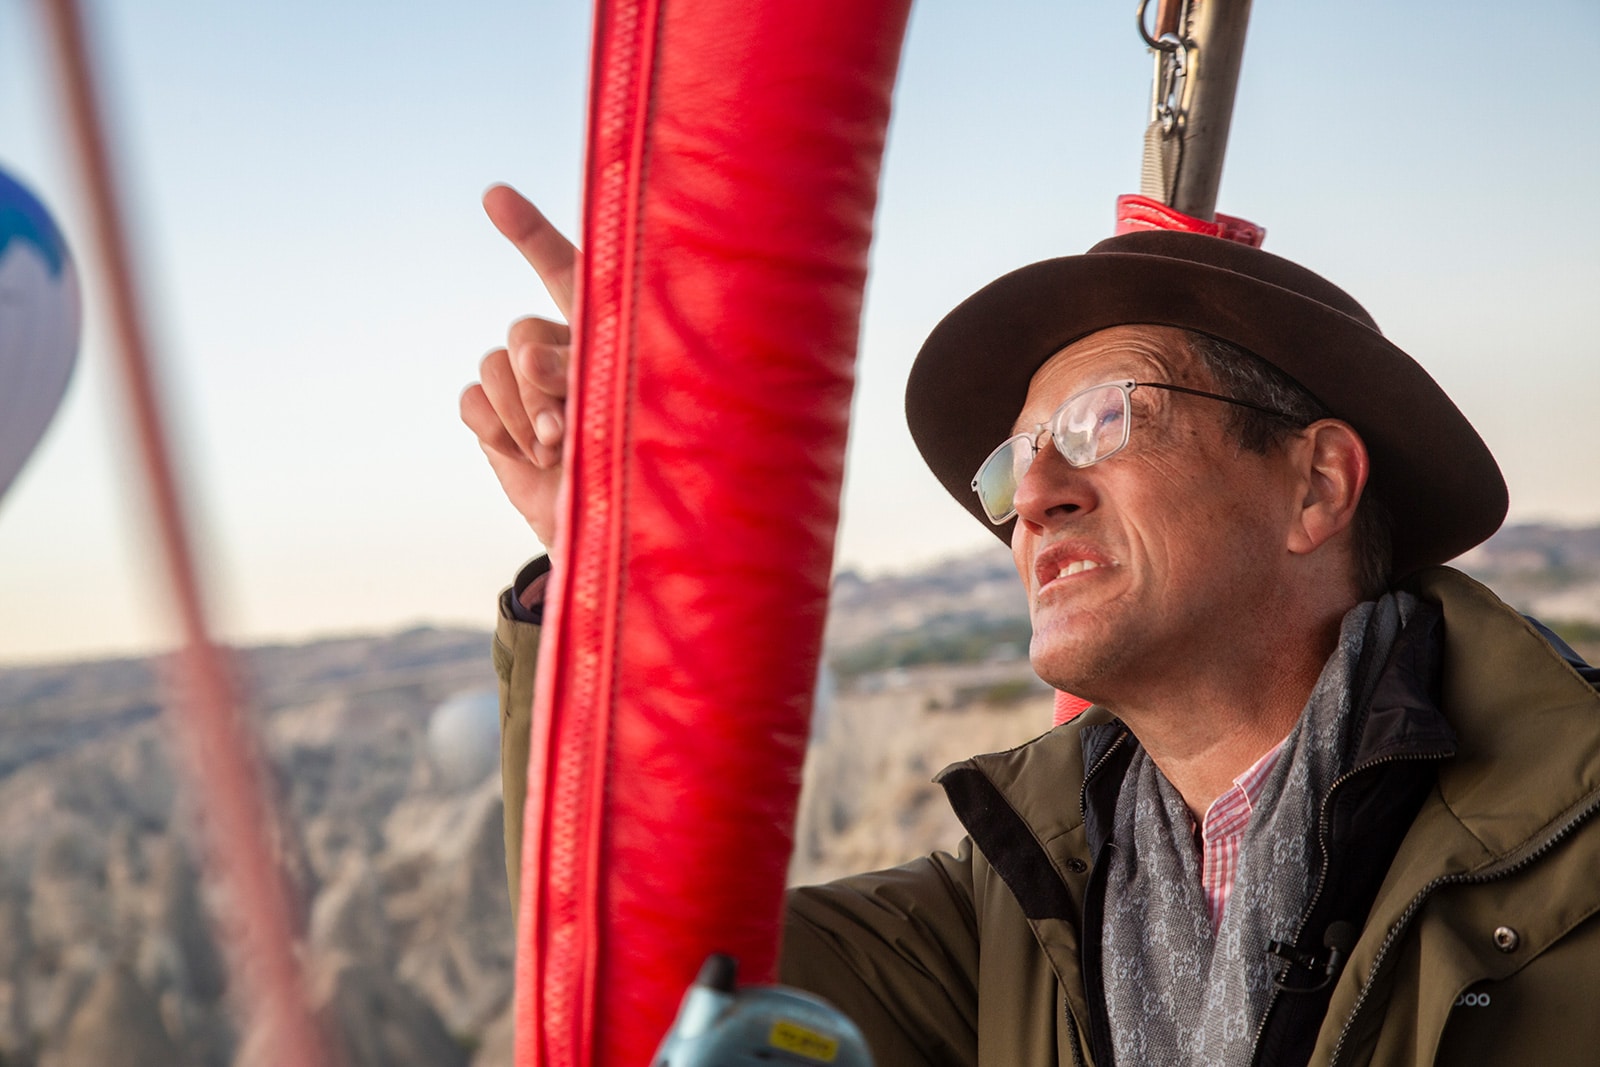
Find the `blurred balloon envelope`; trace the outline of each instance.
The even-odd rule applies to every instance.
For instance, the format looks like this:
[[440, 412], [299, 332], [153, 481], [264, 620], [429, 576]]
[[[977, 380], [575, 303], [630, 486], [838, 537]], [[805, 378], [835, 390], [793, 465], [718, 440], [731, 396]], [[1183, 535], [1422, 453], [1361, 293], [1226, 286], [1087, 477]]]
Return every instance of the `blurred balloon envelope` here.
[[499, 770], [499, 694], [490, 688], [459, 692], [441, 703], [431, 715], [427, 731], [429, 757], [440, 778], [441, 784], [450, 789], [471, 788]]
[[44, 206], [28, 189], [0, 169], [0, 496], [8, 489], [38, 443], [61, 402], [75, 364], [79, 344], [81, 312], [79, 283], [74, 265], [60, 231]]

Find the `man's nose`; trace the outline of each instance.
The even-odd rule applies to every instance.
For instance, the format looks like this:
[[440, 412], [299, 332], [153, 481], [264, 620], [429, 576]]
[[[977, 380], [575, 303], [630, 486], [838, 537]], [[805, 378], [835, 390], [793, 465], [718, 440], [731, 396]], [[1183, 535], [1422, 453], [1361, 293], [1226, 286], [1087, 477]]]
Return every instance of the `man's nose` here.
[[1014, 503], [1019, 521], [1037, 532], [1070, 516], [1094, 508], [1096, 499], [1091, 478], [1087, 468], [1076, 468], [1069, 464], [1055, 447], [1052, 439], [1044, 435], [1033, 461], [1019, 479], [1014, 497]]

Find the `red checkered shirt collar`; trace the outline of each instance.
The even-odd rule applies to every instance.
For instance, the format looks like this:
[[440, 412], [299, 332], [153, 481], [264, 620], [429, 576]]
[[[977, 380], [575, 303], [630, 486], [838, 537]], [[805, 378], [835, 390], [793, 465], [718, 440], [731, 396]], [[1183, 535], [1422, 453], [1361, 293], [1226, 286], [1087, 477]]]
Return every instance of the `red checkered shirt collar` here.
[[1207, 810], [1199, 828], [1201, 848], [1201, 879], [1214, 932], [1219, 926], [1237, 874], [1241, 844], [1257, 800], [1279, 756], [1284, 743], [1280, 742], [1233, 780], [1233, 787], [1216, 798]]

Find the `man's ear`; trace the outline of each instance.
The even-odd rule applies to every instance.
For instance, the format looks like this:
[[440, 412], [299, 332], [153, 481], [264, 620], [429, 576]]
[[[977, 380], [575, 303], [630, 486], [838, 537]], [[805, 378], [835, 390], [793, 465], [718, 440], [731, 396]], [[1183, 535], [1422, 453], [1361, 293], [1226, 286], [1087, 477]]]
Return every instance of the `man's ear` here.
[[1290, 530], [1288, 548], [1294, 554], [1309, 554], [1350, 526], [1369, 475], [1369, 458], [1364, 442], [1349, 424], [1334, 419], [1324, 419], [1311, 424], [1302, 431], [1299, 439], [1291, 444], [1291, 454], [1295, 456], [1303, 487], [1299, 511]]

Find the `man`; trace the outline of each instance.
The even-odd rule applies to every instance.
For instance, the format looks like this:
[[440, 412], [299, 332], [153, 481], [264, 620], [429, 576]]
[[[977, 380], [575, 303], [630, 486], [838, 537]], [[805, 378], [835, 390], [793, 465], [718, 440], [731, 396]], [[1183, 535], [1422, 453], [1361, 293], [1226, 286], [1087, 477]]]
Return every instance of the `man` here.
[[[1586, 1063], [1600, 1043], [1587, 993], [1600, 983], [1600, 699], [1577, 657], [1462, 575], [1436, 566], [1492, 534], [1506, 511], [1505, 487], [1488, 449], [1436, 384], [1340, 289], [1281, 258], [1211, 237], [1147, 232], [1115, 238], [1082, 255], [1029, 266], [985, 287], [938, 325], [919, 355], [906, 394], [912, 432], [936, 476], [975, 516], [1009, 542], [1031, 603], [1033, 667], [1050, 683], [1096, 702], [1085, 716], [1011, 752], [972, 758], [940, 776], [970, 836], [958, 852], [792, 894], [782, 978], [831, 998], [863, 1027], [880, 1064]], [[522, 322], [462, 407], [513, 500], [548, 544], [566, 337], [557, 327]], [[497, 654], [512, 717], [505, 740], [508, 810], [518, 807], [529, 694], [538, 582], [527, 571], [503, 609]], [[494, 189], [485, 205], [558, 296], [569, 285], [571, 250], [520, 197]]]

